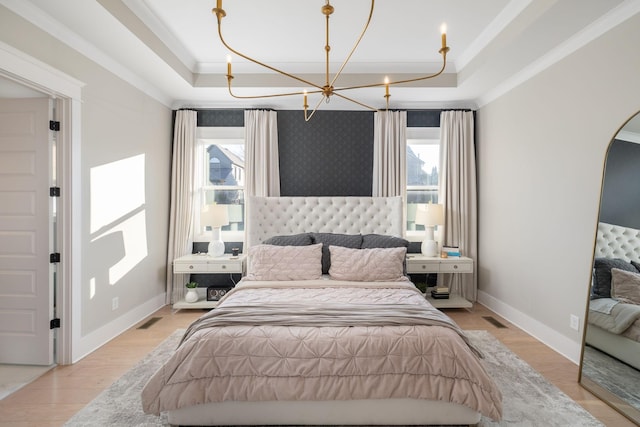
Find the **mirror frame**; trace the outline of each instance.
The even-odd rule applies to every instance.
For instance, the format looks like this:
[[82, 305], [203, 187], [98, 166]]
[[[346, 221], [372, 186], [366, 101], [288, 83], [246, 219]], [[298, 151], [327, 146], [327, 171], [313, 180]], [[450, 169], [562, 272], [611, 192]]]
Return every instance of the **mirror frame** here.
[[[589, 307], [592, 283], [589, 280], [587, 296], [587, 300], [585, 306], [584, 325], [582, 333], [582, 338], [578, 376], [578, 383], [584, 388], [629, 419], [640, 426], [640, 409], [634, 407], [616, 395], [589, 378], [583, 376], [583, 367], [586, 339], [586, 335], [588, 323]], [[614, 141], [619, 134], [630, 121], [640, 115], [639, 110], [628, 118], [618, 129], [611, 139], [607, 147], [604, 158], [600, 186], [600, 195], [597, 216], [597, 221], [594, 228], [591, 264], [591, 270], [595, 259], [595, 254], [597, 242], [597, 231], [600, 220], [601, 211], [604, 188], [604, 182], [606, 174], [607, 163], [612, 145]], [[592, 272], [590, 272], [588, 277], [592, 277]]]

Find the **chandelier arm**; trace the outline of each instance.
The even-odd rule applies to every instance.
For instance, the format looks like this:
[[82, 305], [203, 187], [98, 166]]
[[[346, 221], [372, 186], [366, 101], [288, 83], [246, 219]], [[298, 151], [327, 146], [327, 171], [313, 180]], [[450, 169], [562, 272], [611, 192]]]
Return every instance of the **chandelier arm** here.
[[[436, 77], [440, 75], [444, 72], [446, 65], [446, 54], [443, 54], [443, 63], [441, 68], [438, 72], [434, 74], [416, 78], [412, 79], [400, 80], [392, 82], [389, 82], [389, 85], [394, 85], [408, 83], [413, 82], [430, 79]], [[384, 86], [384, 82], [383, 84], [379, 84], [379, 86]]]
[[358, 101], [354, 99], [341, 94], [334, 91], [334, 95], [351, 102], [356, 104], [373, 111], [378, 111], [378, 109]]
[[[300, 95], [304, 95], [305, 93], [304, 91], [300, 92], [280, 93], [276, 94], [258, 95], [248, 96], [237, 95], [232, 92], [231, 86], [229, 83], [228, 88], [229, 93], [233, 98], [240, 99], [252, 99], [269, 98], [280, 97]], [[321, 93], [323, 92], [320, 90], [313, 91], [307, 91], [308, 94]]]
[[[366, 23], [359, 37], [355, 43], [349, 54], [344, 61], [331, 82], [330, 86], [333, 86], [357, 48], [360, 42], [364, 36], [369, 26], [374, 10], [375, 0], [371, 0], [371, 6], [368, 18]], [[329, 64], [328, 53], [327, 54], [327, 76], [328, 74]], [[328, 22], [327, 20], [327, 35], [328, 33]]]
[[219, 38], [223, 45], [229, 50], [235, 54], [249, 61], [283, 75], [318, 89], [322, 89], [322, 87], [316, 84], [306, 80], [283, 71], [254, 59], [244, 54], [229, 46], [222, 35], [221, 28], [221, 18], [220, 14], [216, 13], [218, 26], [218, 32]]
[[388, 85], [390, 86], [430, 79], [436, 77], [440, 75], [444, 72], [446, 65], [446, 57], [441, 68], [439, 71], [433, 74], [412, 79], [401, 80], [384, 83], [377, 83], [361, 85], [345, 87], [334, 88], [333, 91], [335, 93], [340, 91], [365, 88], [382, 87]]

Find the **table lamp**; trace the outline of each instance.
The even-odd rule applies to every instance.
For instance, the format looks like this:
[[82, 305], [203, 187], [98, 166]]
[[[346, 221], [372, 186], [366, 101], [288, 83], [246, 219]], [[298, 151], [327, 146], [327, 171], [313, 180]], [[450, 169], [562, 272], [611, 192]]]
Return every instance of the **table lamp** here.
[[434, 238], [434, 228], [435, 226], [444, 224], [444, 218], [443, 205], [430, 203], [428, 204], [421, 205], [417, 208], [415, 222], [414, 223], [424, 225], [426, 234], [421, 246], [421, 251], [423, 255], [433, 257], [438, 255], [438, 245]]
[[210, 226], [212, 230], [212, 239], [208, 246], [208, 255], [216, 257], [223, 255], [225, 251], [225, 245], [221, 238], [221, 227], [229, 224], [227, 205], [212, 204], [210, 205], [205, 205], [201, 212], [201, 225], [205, 227]]

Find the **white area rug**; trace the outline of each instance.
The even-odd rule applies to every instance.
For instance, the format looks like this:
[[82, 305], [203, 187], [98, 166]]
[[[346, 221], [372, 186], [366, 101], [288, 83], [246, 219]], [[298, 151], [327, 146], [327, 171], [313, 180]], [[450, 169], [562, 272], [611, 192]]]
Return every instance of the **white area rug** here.
[[[481, 350], [485, 354], [484, 364], [503, 392], [503, 420], [498, 423], [483, 417], [478, 426], [482, 427], [505, 426], [534, 427], [603, 426], [600, 422], [508, 349], [487, 331], [466, 331], [469, 337]], [[165, 416], [146, 415], [141, 411], [140, 394], [147, 380], [173, 352], [183, 332], [179, 330], [175, 332], [142, 360], [67, 422], [65, 426], [73, 427], [86, 426], [169, 426]]]

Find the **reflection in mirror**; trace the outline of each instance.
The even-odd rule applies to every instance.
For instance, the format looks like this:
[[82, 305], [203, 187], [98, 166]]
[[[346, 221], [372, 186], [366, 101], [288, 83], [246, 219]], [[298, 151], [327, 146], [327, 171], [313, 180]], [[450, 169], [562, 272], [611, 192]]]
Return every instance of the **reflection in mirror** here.
[[609, 147], [605, 164], [593, 264], [593, 273], [587, 310], [580, 376], [580, 384], [621, 412], [637, 424], [640, 424], [640, 112], [627, 122], [615, 136]]

